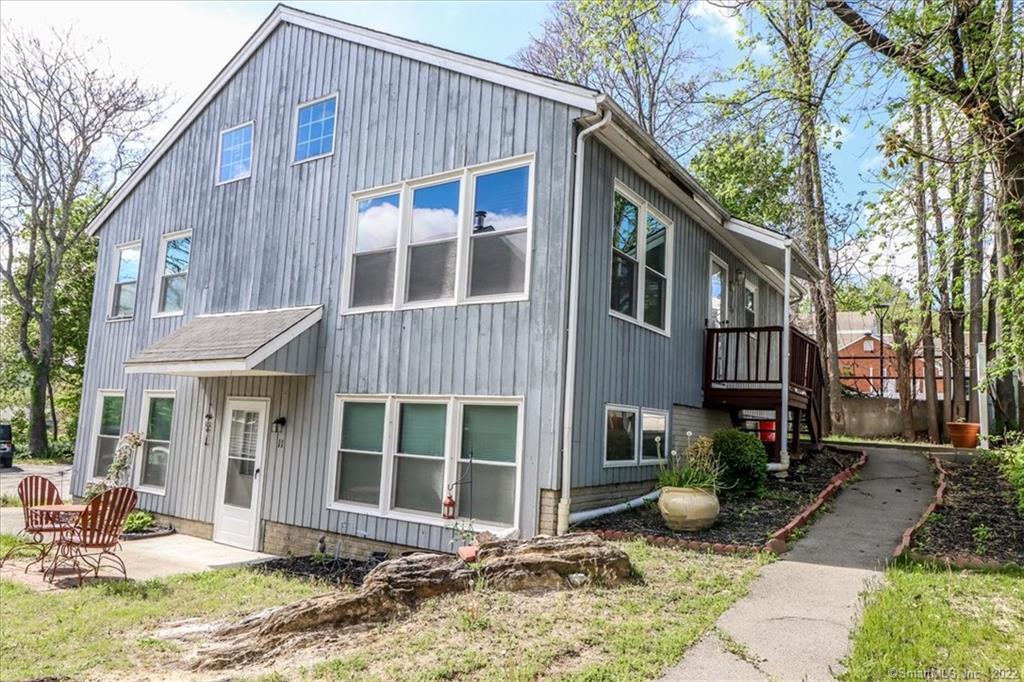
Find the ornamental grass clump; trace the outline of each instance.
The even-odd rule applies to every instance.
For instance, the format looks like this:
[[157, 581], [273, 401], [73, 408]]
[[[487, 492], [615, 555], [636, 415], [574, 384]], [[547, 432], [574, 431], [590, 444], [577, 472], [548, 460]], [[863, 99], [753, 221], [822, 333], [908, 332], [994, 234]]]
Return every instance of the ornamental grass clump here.
[[687, 448], [685, 461], [674, 450], [668, 462], [661, 466], [658, 477], [658, 487], [695, 488], [717, 494], [722, 488], [721, 483], [724, 469], [714, 452], [710, 438], [700, 437]]

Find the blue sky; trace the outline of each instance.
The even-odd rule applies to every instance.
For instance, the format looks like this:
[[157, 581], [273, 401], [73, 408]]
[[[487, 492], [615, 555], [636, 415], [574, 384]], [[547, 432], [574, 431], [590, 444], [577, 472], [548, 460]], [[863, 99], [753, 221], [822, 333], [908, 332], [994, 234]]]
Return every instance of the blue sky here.
[[[165, 131], [274, 8], [275, 2], [139, 2], [74, 2], [68, 3], [4, 2], [4, 19], [34, 32], [70, 27], [88, 44], [99, 40], [114, 64], [134, 71], [147, 83], [166, 86], [178, 99], [163, 127]], [[499, 2], [289, 2], [292, 6], [406, 37], [501, 62], [508, 62], [513, 54], [528, 43], [531, 34], [538, 34], [549, 7], [547, 2], [524, 0]], [[839, 197], [844, 201], [855, 201], [860, 191], [874, 192], [875, 187], [863, 181], [862, 175], [878, 161], [875, 130], [865, 130], [863, 117], [843, 128], [843, 148], [832, 153], [838, 176]], [[698, 52], [714, 56], [710, 64], [722, 68], [735, 63], [739, 55], [734, 42], [739, 25], [737, 20], [711, 4], [696, 5], [696, 29], [688, 37]], [[861, 105], [865, 93], [850, 93], [850, 108]]]

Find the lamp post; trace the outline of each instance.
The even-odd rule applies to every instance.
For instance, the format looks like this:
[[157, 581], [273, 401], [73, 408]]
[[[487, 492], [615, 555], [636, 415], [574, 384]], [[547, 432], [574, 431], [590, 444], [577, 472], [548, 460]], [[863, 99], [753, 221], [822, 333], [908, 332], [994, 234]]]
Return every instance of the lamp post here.
[[884, 398], [884, 325], [885, 316], [890, 307], [890, 303], [878, 302], [873, 305], [878, 323], [879, 339], [879, 366], [880, 370], [879, 379], [879, 396]]

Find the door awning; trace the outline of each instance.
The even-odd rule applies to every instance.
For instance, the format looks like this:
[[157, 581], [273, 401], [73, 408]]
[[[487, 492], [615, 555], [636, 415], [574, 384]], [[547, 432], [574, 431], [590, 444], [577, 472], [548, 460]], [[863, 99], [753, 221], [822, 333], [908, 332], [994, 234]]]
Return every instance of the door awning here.
[[[761, 262], [782, 273], [784, 271], [785, 247], [789, 236], [731, 217], [725, 224], [726, 229], [736, 239], [755, 257]], [[792, 261], [791, 266], [793, 275], [809, 282], [820, 280], [823, 276], [816, 264], [794, 244], [792, 248]]]
[[293, 375], [313, 375], [316, 366], [317, 324], [322, 316], [322, 305], [302, 307], [196, 316], [172, 332], [139, 352], [124, 363], [125, 373], [148, 373], [187, 376]]

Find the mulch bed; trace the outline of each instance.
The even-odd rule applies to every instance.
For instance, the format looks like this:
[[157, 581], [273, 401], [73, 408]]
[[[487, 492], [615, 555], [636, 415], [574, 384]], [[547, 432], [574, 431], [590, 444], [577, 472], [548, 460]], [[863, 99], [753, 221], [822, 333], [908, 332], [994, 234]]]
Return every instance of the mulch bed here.
[[966, 565], [993, 565], [1014, 564], [1024, 568], [1024, 518], [1018, 510], [1016, 492], [991, 460], [981, 458], [968, 462], [940, 462], [945, 473], [946, 486], [941, 501], [913, 536], [910, 546], [911, 555]]
[[601, 517], [578, 525], [579, 530], [616, 531], [628, 534], [656, 535], [684, 540], [727, 545], [735, 545], [759, 548], [777, 531], [786, 525], [817, 498], [833, 477], [857, 462], [861, 456], [860, 452], [824, 450], [817, 453], [809, 452], [800, 460], [791, 462], [788, 477], [781, 480], [770, 475], [763, 495], [745, 494], [741, 495], [724, 492], [719, 495], [720, 511], [715, 525], [705, 531], [693, 532], [672, 531], [664, 523], [655, 503], [617, 514]]
[[326, 582], [341, 585], [360, 586], [367, 573], [379, 563], [387, 558], [387, 554], [375, 553], [370, 559], [360, 560], [341, 557], [323, 557], [312, 555], [276, 558], [252, 565], [253, 570], [265, 573], [275, 573], [292, 577]]
[[121, 534], [120, 539], [126, 541], [138, 540], [143, 539], [161, 537], [173, 534], [176, 531], [171, 526], [154, 526], [144, 531], [134, 532], [125, 532]]

